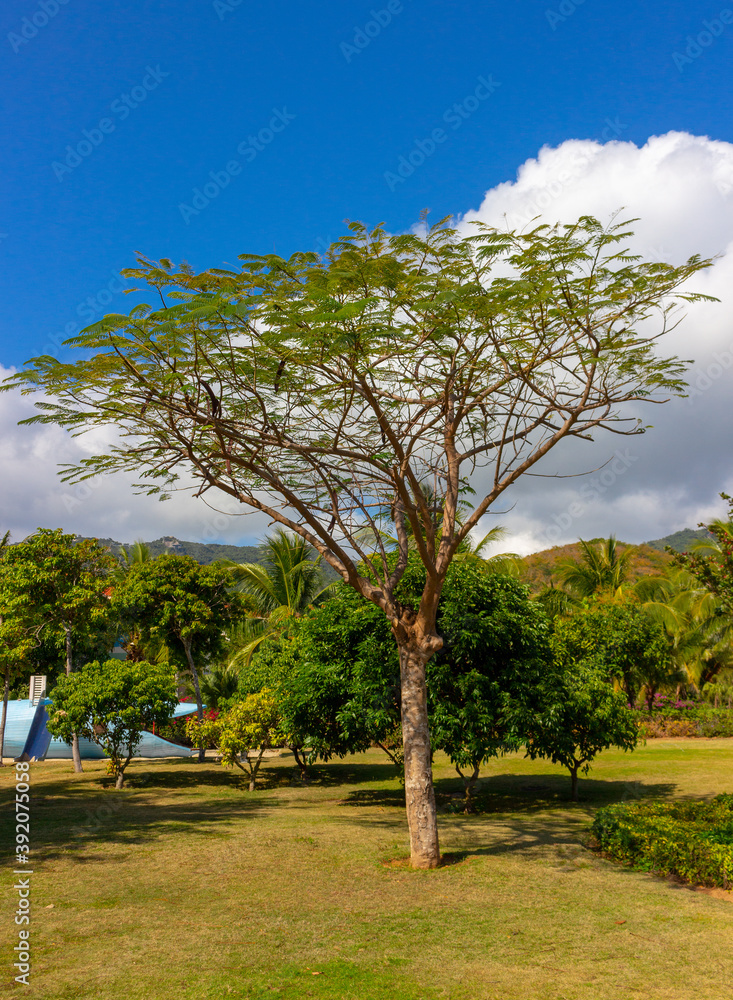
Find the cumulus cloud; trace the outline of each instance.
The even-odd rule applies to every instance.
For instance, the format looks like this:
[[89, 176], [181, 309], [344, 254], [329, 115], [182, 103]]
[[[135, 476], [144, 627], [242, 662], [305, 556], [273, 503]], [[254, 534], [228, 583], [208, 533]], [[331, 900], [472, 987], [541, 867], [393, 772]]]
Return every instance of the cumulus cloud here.
[[[519, 168], [516, 178], [488, 190], [480, 207], [460, 217], [461, 227], [476, 219], [499, 226], [525, 227], [537, 216], [548, 222], [570, 222], [587, 213], [607, 221], [620, 209], [622, 218], [638, 217], [634, 247], [646, 258], [679, 263], [694, 253], [720, 257], [714, 267], [694, 278], [694, 289], [721, 298], [721, 303], [689, 305], [687, 320], [665, 340], [664, 351], [693, 359], [690, 398], [643, 410], [644, 422], [656, 425], [647, 435], [626, 439], [600, 433], [594, 445], [573, 442], [554, 451], [542, 471], [566, 474], [594, 468], [598, 470], [582, 479], [525, 478], [502, 501], [502, 507], [484, 520], [484, 531], [499, 521], [512, 533], [500, 547], [526, 552], [569, 541], [614, 533], [621, 539], [635, 542], [658, 537], [724, 512], [717, 495], [722, 489], [733, 493], [733, 427], [728, 414], [733, 384], [733, 324], [730, 317], [733, 274], [733, 145], [682, 132], [650, 138], [641, 148], [629, 142], [566, 141], [556, 148], [545, 148]], [[118, 476], [75, 487], [66, 486], [57, 478], [57, 463], [74, 461], [91, 447], [91, 441], [75, 440], [56, 427], [16, 427], [17, 419], [33, 412], [32, 402], [13, 393], [0, 396], [0, 469], [4, 490], [2, 521], [17, 540], [40, 525], [125, 540], [169, 534], [206, 541], [251, 541], [263, 535], [268, 522], [255, 512], [242, 517], [218, 516], [185, 493], [165, 503], [132, 494], [131, 479]]]
[[607, 222], [619, 211], [619, 220], [638, 217], [632, 247], [645, 258], [679, 264], [695, 253], [719, 258], [713, 267], [692, 279], [691, 287], [722, 301], [688, 305], [684, 322], [660, 343], [660, 351], [692, 359], [690, 398], [639, 410], [645, 422], [655, 426], [647, 435], [625, 439], [599, 434], [594, 445], [573, 442], [554, 451], [542, 471], [567, 474], [607, 465], [583, 479], [524, 479], [503, 500], [508, 511], [486, 517], [487, 528], [495, 517], [510, 529], [513, 549], [526, 552], [577, 539], [614, 533], [621, 539], [637, 542], [659, 537], [725, 511], [717, 493], [733, 488], [732, 446], [733, 433], [728, 416], [733, 380], [733, 324], [730, 317], [733, 283], [733, 145], [681, 132], [652, 137], [640, 148], [630, 142], [567, 141], [556, 148], [546, 147], [519, 168], [516, 179], [488, 190], [480, 207], [461, 216], [461, 228], [477, 220], [504, 228], [528, 228], [540, 222], [570, 222], [587, 213]]
[[[10, 529], [12, 541], [19, 541], [38, 527], [60, 527], [69, 532], [87, 536], [110, 537], [123, 542], [131, 542], [138, 538], [149, 540], [167, 535], [189, 540], [250, 544], [262, 536], [267, 528], [267, 519], [257, 513], [234, 516], [224, 497], [217, 511], [185, 491], [162, 503], [157, 498], [134, 494], [134, 476], [100, 476], [76, 485], [63, 484], [59, 475], [60, 467], [104, 450], [114, 437], [109, 430], [97, 428], [76, 439], [55, 425], [18, 426], [18, 421], [36, 414], [32, 398], [13, 391], [0, 395], [0, 475], [2, 479], [2, 504], [0, 508], [0, 535]], [[0, 383], [13, 372], [0, 367]]]

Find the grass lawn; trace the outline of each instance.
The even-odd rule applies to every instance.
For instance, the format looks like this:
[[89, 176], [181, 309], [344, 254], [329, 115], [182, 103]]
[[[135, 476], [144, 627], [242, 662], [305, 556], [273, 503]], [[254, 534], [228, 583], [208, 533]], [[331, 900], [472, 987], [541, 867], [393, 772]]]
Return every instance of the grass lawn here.
[[[13, 982], [12, 947], [17, 941], [11, 857], [5, 869], [1, 996], [77, 1000], [209, 1000], [240, 997], [333, 1000], [688, 1000], [728, 1000], [733, 986], [733, 894], [696, 891], [601, 860], [583, 846], [594, 809], [606, 803], [639, 796], [706, 796], [733, 789], [733, 740], [653, 740], [632, 755], [607, 751], [580, 786], [581, 804], [572, 806], [568, 773], [547, 763], [509, 756], [485, 767], [479, 816], [463, 816], [450, 796], [461, 788], [445, 757], [436, 760], [436, 787], [440, 796], [442, 848], [454, 863], [432, 872], [413, 872], [403, 865], [408, 843], [400, 787], [380, 750], [317, 768], [310, 786], [299, 785], [291, 756], [269, 761], [264, 774], [266, 787], [250, 795], [238, 776], [211, 763], [199, 765], [183, 760], [133, 762], [124, 791], [104, 787], [104, 762], [87, 762], [81, 776], [65, 761], [32, 765], [32, 973], [30, 989]], [[12, 768], [0, 770], [0, 793], [6, 806], [12, 793]], [[13, 845], [12, 813], [3, 808], [3, 846]]]

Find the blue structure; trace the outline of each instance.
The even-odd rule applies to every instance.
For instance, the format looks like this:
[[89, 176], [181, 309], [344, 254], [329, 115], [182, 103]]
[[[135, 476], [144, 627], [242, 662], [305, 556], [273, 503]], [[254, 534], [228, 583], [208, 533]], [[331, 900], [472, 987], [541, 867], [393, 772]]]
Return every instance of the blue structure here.
[[[36, 706], [29, 700], [9, 701], [5, 732], [4, 755], [10, 757], [19, 757], [27, 753], [27, 759], [72, 759], [72, 748], [61, 740], [52, 738], [45, 727], [48, 717], [45, 706], [52, 702], [44, 697]], [[179, 757], [189, 757], [195, 751], [151, 733], [145, 731], [135, 756], [148, 758]], [[104, 753], [97, 744], [82, 738], [79, 742], [82, 759], [105, 759]], [[196, 705], [192, 703], [179, 703], [172, 717], [179, 718], [196, 712]]]

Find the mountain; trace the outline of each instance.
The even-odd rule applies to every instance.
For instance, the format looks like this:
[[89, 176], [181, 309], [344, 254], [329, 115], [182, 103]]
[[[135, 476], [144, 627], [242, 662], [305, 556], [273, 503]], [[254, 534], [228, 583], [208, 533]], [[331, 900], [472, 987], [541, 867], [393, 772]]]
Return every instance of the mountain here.
[[[229, 559], [239, 562], [263, 562], [260, 546], [241, 546], [221, 544], [210, 544], [186, 541], [182, 541], [172, 536], [164, 536], [153, 541], [147, 541], [143, 543], [149, 549], [151, 557], [155, 557], [168, 553], [179, 555], [189, 555], [202, 565], [207, 565], [219, 559]], [[116, 554], [123, 548], [128, 548], [131, 543], [123, 543], [110, 538], [98, 538], [98, 542]]]
[[669, 546], [677, 552], [687, 552], [694, 542], [711, 539], [713, 536], [704, 528], [698, 529], [684, 529], [659, 539], [650, 541], [644, 544], [660, 552], [665, 550], [665, 546]]
[[[168, 553], [178, 555], [189, 555], [202, 565], [208, 565], [217, 560], [227, 559], [240, 563], [262, 563], [266, 561], [263, 548], [259, 546], [240, 546], [224, 544], [210, 544], [179, 540], [173, 536], [164, 536], [156, 540], [143, 542], [153, 558]], [[129, 548], [131, 543], [122, 543], [111, 538], [100, 538], [96, 540], [115, 554], [118, 554], [121, 548]], [[339, 575], [326, 563], [322, 561], [320, 567], [323, 580], [330, 583], [340, 579]]]
[[[521, 581], [529, 585], [531, 593], [537, 593], [552, 582], [557, 586], [561, 585], [556, 573], [557, 567], [560, 562], [567, 559], [581, 560], [581, 548], [578, 542], [533, 553], [523, 558], [522, 563]], [[636, 545], [618, 542], [617, 546], [620, 553], [630, 549], [632, 553], [629, 579], [632, 583], [644, 576], [662, 574], [673, 558], [662, 550], [657, 550], [646, 544]], [[601, 541], [601, 539], [594, 539], [590, 541]]]

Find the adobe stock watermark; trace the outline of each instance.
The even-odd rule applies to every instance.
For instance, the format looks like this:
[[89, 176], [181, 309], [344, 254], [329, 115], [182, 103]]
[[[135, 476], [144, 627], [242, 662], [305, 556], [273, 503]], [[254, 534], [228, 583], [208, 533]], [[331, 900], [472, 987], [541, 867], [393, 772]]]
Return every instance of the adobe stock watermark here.
[[729, 25], [733, 24], [733, 10], [727, 8], [720, 11], [717, 17], [702, 22], [702, 30], [695, 35], [688, 35], [685, 40], [686, 46], [683, 52], [675, 51], [672, 55], [672, 60], [680, 73], [684, 72], [685, 67], [691, 64], [702, 55], [704, 51], [712, 45], [716, 38], [720, 37]]
[[233, 12], [243, 4], [244, 0], [213, 0], [213, 8], [217, 15], [219, 20], [223, 21], [226, 15]]
[[16, 815], [15, 846], [15, 862], [18, 867], [12, 872], [19, 877], [13, 887], [17, 895], [17, 907], [14, 917], [15, 924], [18, 929], [18, 942], [14, 946], [14, 957], [13, 968], [17, 970], [15, 981], [30, 987], [31, 966], [30, 961], [31, 948], [30, 935], [31, 909], [31, 892], [30, 883], [34, 871], [26, 866], [30, 863], [30, 769], [28, 762], [15, 762], [15, 811]]
[[354, 27], [354, 35], [352, 43], [344, 42], [340, 43], [340, 49], [347, 63], [367, 48], [375, 38], [379, 36], [386, 27], [392, 22], [393, 18], [403, 12], [404, 4], [399, 0], [389, 0], [385, 7], [378, 10], [370, 9], [370, 19], [361, 27]]
[[16, 53], [38, 35], [39, 31], [46, 27], [52, 19], [56, 17], [61, 7], [69, 3], [69, 0], [40, 0], [38, 7], [32, 14], [23, 18], [18, 32], [11, 32], [6, 36], [12, 49]]
[[557, 25], [563, 23], [574, 14], [577, 8], [583, 4], [586, 0], [562, 0], [556, 10], [549, 8], [545, 10], [545, 16], [549, 24], [553, 31], [557, 30]]
[[[65, 149], [66, 154], [65, 159], [52, 161], [51, 168], [60, 183], [67, 174], [71, 173], [103, 143], [108, 135], [116, 130], [117, 124], [112, 117], [106, 116], [99, 120], [96, 126], [82, 130], [82, 138], [74, 145], [68, 144]], [[134, 109], [147, 100], [148, 95], [157, 89], [164, 78], [170, 75], [168, 71], [163, 71], [158, 63], [155, 67], [147, 66], [145, 77], [127, 93], [122, 94], [110, 103], [109, 109], [120, 122], [126, 120]]]
[[728, 348], [720, 352], [713, 352], [713, 361], [702, 370], [696, 369], [688, 375], [688, 382], [687, 401], [689, 406], [694, 405], [695, 400], [705, 394], [733, 365], [733, 342]]
[[[442, 127], [435, 127], [427, 137], [415, 140], [412, 149], [405, 154], [399, 156], [396, 171], [385, 171], [384, 180], [392, 193], [398, 185], [402, 184], [434, 154], [438, 148], [448, 140], [450, 134]], [[460, 102], [455, 103], [442, 114], [442, 122], [456, 132], [502, 84], [489, 75], [488, 79], [483, 76], [478, 77], [476, 88]]]
[[567, 531], [574, 521], [582, 517], [591, 505], [598, 501], [628, 470], [640, 457], [631, 453], [628, 448], [623, 451], [618, 451], [597, 476], [584, 484], [578, 492], [575, 499], [560, 513], [553, 516], [554, 523], [547, 527], [540, 538], [552, 544], [558, 540], [563, 532]]
[[[209, 172], [208, 179], [201, 187], [194, 188], [192, 192], [191, 203], [179, 203], [178, 209], [186, 225], [190, 224], [191, 218], [199, 215], [242, 170], [242, 163], [237, 159], [232, 159], [225, 164], [221, 170]], [[262, 128], [254, 135], [250, 134], [238, 144], [236, 151], [244, 160], [245, 164], [251, 163], [290, 123], [296, 119], [296, 115], [290, 113], [284, 108], [272, 108], [273, 114], [267, 125]]]
[[79, 333], [82, 328], [82, 320], [88, 325], [101, 318], [107, 311], [106, 307], [119, 295], [123, 294], [128, 287], [116, 272], [112, 270], [110, 279], [92, 294], [88, 296], [76, 306], [75, 313], [78, 319], [68, 321], [60, 332], [50, 336], [40, 353], [44, 355], [50, 354], [63, 348], [64, 342]]

